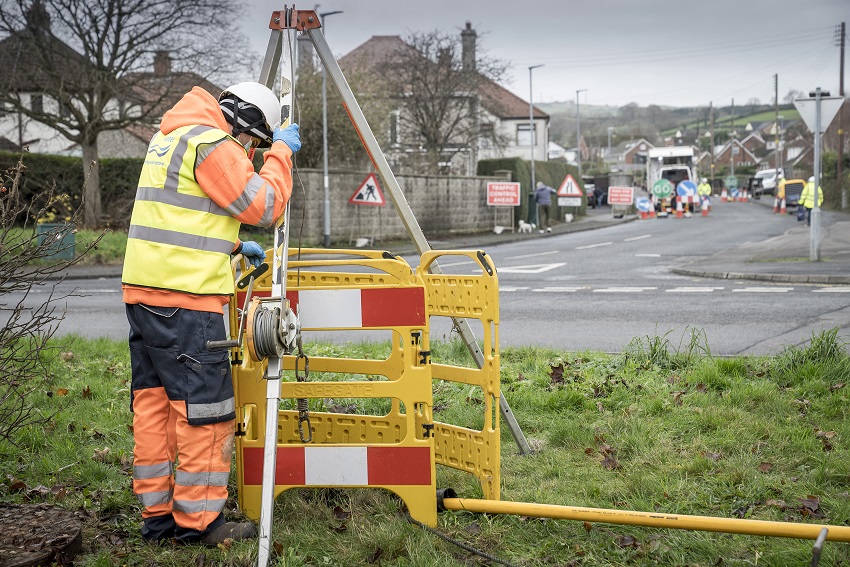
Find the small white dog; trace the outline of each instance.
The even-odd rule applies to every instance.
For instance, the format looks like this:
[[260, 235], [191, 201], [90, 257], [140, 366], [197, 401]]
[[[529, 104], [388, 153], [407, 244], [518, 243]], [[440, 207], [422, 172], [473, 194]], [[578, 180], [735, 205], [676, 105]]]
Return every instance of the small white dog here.
[[536, 224], [532, 223], [528, 223], [520, 219], [518, 222], [518, 232], [523, 233], [530, 233], [536, 228]]

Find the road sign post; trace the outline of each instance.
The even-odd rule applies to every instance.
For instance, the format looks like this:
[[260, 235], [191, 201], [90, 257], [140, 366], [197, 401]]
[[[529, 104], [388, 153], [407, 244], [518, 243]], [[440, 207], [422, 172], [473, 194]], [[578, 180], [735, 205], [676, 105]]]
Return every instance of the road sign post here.
[[806, 124], [814, 135], [814, 203], [811, 215], [810, 240], [810, 261], [820, 261], [820, 238], [821, 212], [819, 204], [819, 196], [821, 189], [821, 134], [828, 127], [843, 104], [844, 96], [831, 97], [828, 92], [822, 92], [819, 86], [811, 94], [809, 99], [794, 99], [794, 104]]

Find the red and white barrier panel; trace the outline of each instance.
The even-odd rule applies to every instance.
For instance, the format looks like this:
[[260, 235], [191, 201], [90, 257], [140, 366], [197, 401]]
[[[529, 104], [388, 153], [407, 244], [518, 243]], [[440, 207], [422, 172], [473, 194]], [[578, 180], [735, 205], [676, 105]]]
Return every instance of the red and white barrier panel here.
[[[431, 453], [428, 447], [369, 446], [365, 447], [329, 447], [297, 446], [293, 447], [278, 447], [275, 485], [300, 486], [376, 486], [399, 485], [431, 485]], [[245, 447], [243, 451], [244, 485], [262, 485], [263, 465], [263, 447]]]
[[[424, 288], [418, 287], [400, 288], [324, 289], [287, 291], [287, 298], [298, 316], [302, 330], [308, 330], [342, 328], [375, 328], [405, 326], [416, 327], [424, 326], [426, 322]], [[239, 292], [237, 296], [237, 305], [244, 305], [245, 292]], [[261, 297], [269, 297], [270, 291], [259, 291], [254, 294]]]

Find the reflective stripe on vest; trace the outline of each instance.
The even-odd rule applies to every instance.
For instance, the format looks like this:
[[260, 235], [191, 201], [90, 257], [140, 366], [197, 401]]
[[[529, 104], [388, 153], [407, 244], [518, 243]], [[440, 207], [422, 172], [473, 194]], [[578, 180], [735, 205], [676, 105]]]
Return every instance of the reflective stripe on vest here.
[[[209, 154], [209, 148], [234, 139], [222, 131], [208, 126], [185, 126], [167, 134], [158, 132], [150, 142], [140, 177], [129, 230], [122, 282], [128, 284], [205, 295], [232, 295], [234, 291], [229, 257], [238, 237], [240, 223], [205, 194], [196, 181], [194, 173], [197, 161]], [[199, 157], [199, 147], [204, 149]]]

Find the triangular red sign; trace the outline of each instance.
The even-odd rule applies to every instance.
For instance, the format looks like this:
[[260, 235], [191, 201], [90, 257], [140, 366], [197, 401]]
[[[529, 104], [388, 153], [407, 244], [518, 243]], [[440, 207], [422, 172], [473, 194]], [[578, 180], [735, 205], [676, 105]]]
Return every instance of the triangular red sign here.
[[370, 173], [364, 180], [356, 191], [352, 195], [349, 199], [350, 204], [360, 205], [381, 206], [386, 206], [386, 201], [376, 177], [374, 173]]
[[557, 192], [557, 195], [561, 197], [580, 197], [583, 195], [580, 187], [571, 174], [568, 173]]

